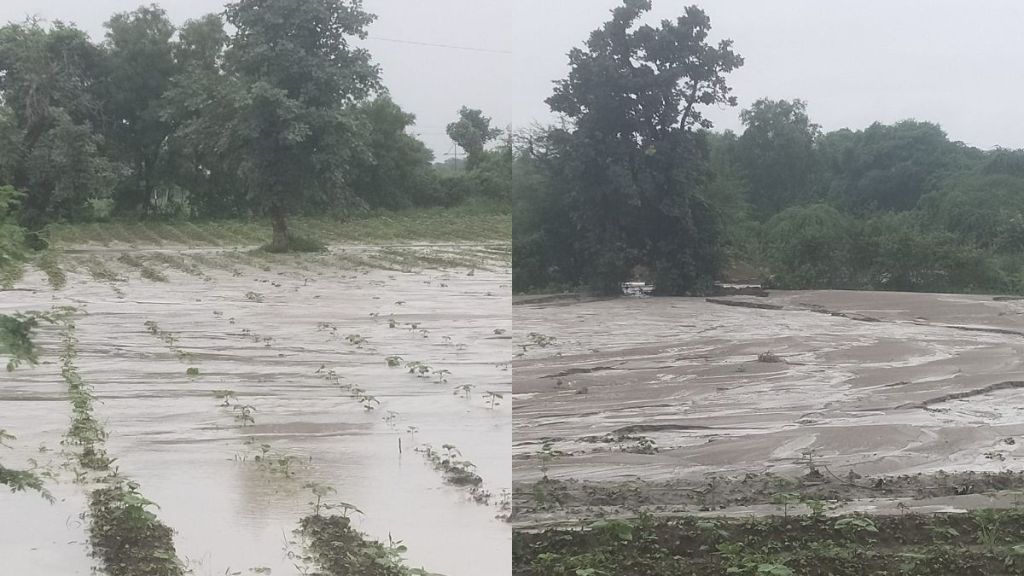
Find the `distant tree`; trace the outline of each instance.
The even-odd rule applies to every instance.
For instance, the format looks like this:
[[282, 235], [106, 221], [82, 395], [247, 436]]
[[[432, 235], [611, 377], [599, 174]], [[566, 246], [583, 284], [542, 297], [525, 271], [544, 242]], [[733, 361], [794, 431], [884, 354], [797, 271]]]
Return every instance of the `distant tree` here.
[[702, 194], [709, 179], [706, 139], [694, 129], [711, 127], [699, 107], [714, 104], [736, 105], [724, 76], [742, 64], [742, 58], [732, 51], [731, 41], [709, 44], [710, 20], [701, 9], [691, 5], [676, 21], [663, 20], [658, 26], [642, 25], [637, 21], [652, 7], [648, 0], [627, 0], [613, 11], [612, 20], [592, 33], [585, 49], [575, 48], [569, 54], [570, 76], [556, 83], [555, 94], [548, 99], [551, 109], [565, 118], [569, 128], [556, 131], [550, 139], [556, 160], [553, 170], [556, 193], [565, 196], [564, 204], [575, 232], [573, 244], [582, 282], [601, 292], [613, 292], [637, 264], [654, 269], [659, 293], [674, 294], [703, 290], [711, 283], [720, 266], [719, 227], [715, 214]]
[[199, 18], [187, 20], [179, 31], [178, 41], [174, 46], [174, 60], [179, 71], [194, 70], [209, 72], [218, 72], [222, 55], [229, 38], [224, 29], [224, 23], [222, 17], [216, 14], [209, 14]]
[[133, 11], [116, 14], [106, 23], [107, 72], [104, 77], [106, 133], [113, 154], [127, 169], [116, 198], [120, 211], [139, 211], [143, 213], [152, 211], [155, 191], [162, 182], [159, 170], [170, 126], [161, 116], [162, 100], [177, 70], [172, 39], [177, 31], [163, 9], [154, 4], [140, 7]]
[[91, 201], [106, 197], [116, 182], [117, 176], [114, 166], [101, 151], [104, 139], [87, 124], [75, 124], [67, 113], [60, 109], [54, 109], [50, 128], [39, 137], [24, 158], [25, 187], [29, 192], [29, 198], [38, 197], [40, 193], [45, 193], [49, 205], [46, 211], [48, 218], [81, 222], [88, 212], [87, 207]]
[[772, 272], [772, 285], [781, 288], [806, 289], [831, 288], [851, 288], [856, 286], [855, 251], [859, 233], [856, 220], [825, 203], [790, 207], [771, 218], [765, 225], [764, 248], [765, 258]]
[[103, 140], [94, 128], [101, 116], [96, 79], [102, 75], [104, 56], [83, 31], [59, 22], [45, 28], [39, 21], [31, 20], [21, 24], [8, 24], [0, 29], [0, 88], [4, 109], [0, 126], [5, 132], [0, 140], [12, 155], [2, 160], [7, 183], [26, 193], [21, 206], [21, 221], [35, 232], [50, 220], [81, 218], [88, 200], [109, 196], [109, 181], [103, 176], [113, 173], [102, 151]]
[[1002, 290], [1004, 280], [986, 255], [953, 234], [930, 226], [915, 212], [881, 213], [862, 221], [862, 235], [857, 247], [857, 267], [862, 280], [858, 288], [886, 290], [943, 292], [964, 290], [970, 287], [984, 287], [990, 290]]
[[936, 124], [907, 120], [891, 125], [876, 123], [861, 132], [845, 130], [827, 134], [821, 140], [821, 154], [829, 173], [830, 186], [829, 195], [837, 204], [861, 214], [877, 211], [904, 211], [913, 209], [921, 197], [938, 189], [944, 178], [962, 167], [963, 148], [949, 141], [944, 131]]
[[231, 155], [220, 145], [222, 136], [217, 128], [229, 118], [218, 118], [218, 112], [229, 112], [227, 107], [217, 105], [222, 101], [221, 90], [224, 80], [221, 67], [224, 50], [228, 40], [222, 18], [217, 15], [208, 15], [195, 20], [189, 20], [180, 28], [178, 40], [173, 49], [177, 69], [161, 102], [161, 118], [169, 127], [165, 158], [171, 181], [188, 194], [188, 205], [193, 214], [211, 217], [229, 217], [249, 214], [249, 205], [231, 161]]
[[232, 157], [254, 212], [269, 215], [274, 229], [270, 248], [279, 252], [290, 249], [287, 215], [315, 203], [340, 202], [347, 189], [345, 178], [351, 159], [356, 131], [353, 106], [379, 88], [379, 72], [365, 49], [353, 47], [353, 38], [363, 38], [374, 17], [363, 10], [361, 0], [237, 0], [226, 5], [226, 21], [234, 30], [224, 57], [225, 77], [218, 84], [216, 102], [194, 120], [204, 125], [190, 130], [194, 137], [211, 137], [219, 153]]
[[1024, 250], [1024, 177], [995, 173], [967, 173], [947, 181], [940, 190], [923, 198], [920, 203], [923, 213], [934, 227], [954, 233], [963, 242], [983, 248], [1004, 252], [1018, 253]]
[[483, 114], [481, 110], [473, 109], [463, 106], [459, 111], [459, 120], [448, 125], [446, 131], [450, 138], [467, 153], [467, 168], [472, 168], [480, 159], [487, 143], [502, 135], [502, 131], [490, 127], [491, 119]]
[[708, 161], [712, 177], [703, 194], [722, 222], [722, 235], [721, 240], [726, 257], [733, 261], [748, 260], [754, 257], [759, 244], [758, 225], [754, 217], [754, 210], [750, 203], [750, 185], [738, 161], [738, 137], [731, 130], [723, 133], [707, 133], [709, 152]]
[[761, 99], [753, 103], [751, 107], [741, 112], [740, 117], [745, 129], [737, 143], [736, 152], [739, 163], [749, 185], [748, 196], [750, 202], [756, 209], [755, 213], [766, 219], [788, 206], [810, 200], [819, 169], [815, 145], [821, 129], [810, 121], [806, 113], [806, 103], [800, 100], [789, 101]]
[[407, 208], [426, 199], [432, 193], [433, 179], [432, 167], [433, 154], [425, 144], [408, 133], [407, 129], [415, 123], [415, 116], [404, 111], [387, 96], [382, 96], [359, 106], [358, 110], [366, 131], [362, 139], [365, 150], [362, 156], [356, 159], [352, 167], [351, 186], [354, 192], [370, 206], [390, 209]]

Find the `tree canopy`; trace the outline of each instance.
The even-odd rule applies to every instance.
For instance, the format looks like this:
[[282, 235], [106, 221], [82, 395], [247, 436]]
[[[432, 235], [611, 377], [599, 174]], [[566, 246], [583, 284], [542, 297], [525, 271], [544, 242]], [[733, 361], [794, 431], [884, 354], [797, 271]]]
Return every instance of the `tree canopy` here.
[[639, 265], [652, 268], [663, 293], [685, 293], [711, 281], [717, 270], [719, 224], [702, 193], [709, 180], [706, 141], [695, 129], [711, 127], [702, 114], [701, 106], [736, 104], [724, 76], [742, 64], [742, 58], [733, 52], [730, 41], [709, 44], [710, 19], [698, 7], [690, 6], [681, 17], [652, 26], [639, 23], [642, 16], [652, 8], [647, 0], [629, 0], [613, 11], [611, 20], [591, 34], [586, 46], [569, 52], [570, 74], [557, 83], [548, 103], [553, 111], [567, 119], [567, 128], [553, 130], [550, 139], [552, 185], [563, 198], [561, 205], [575, 233], [571, 240], [573, 265], [561, 264], [561, 270], [574, 270], [573, 280], [609, 293]]

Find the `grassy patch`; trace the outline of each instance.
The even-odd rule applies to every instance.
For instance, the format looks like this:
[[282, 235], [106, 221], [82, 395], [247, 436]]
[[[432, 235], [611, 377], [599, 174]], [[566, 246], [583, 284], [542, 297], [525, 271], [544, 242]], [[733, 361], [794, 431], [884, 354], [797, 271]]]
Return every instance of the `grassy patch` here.
[[138, 270], [143, 279], [155, 282], [168, 282], [168, 277], [160, 271], [146, 264], [143, 260], [136, 256], [128, 253], [125, 253], [118, 257], [118, 262], [130, 267]]
[[321, 242], [307, 236], [297, 235], [289, 235], [289, 242], [287, 250], [280, 250], [270, 244], [265, 244], [261, 246], [260, 250], [271, 253], [318, 253], [327, 251], [327, 246]]
[[519, 532], [514, 535], [513, 554], [514, 575], [521, 576], [558, 576], [601, 575], [636, 576], [652, 574], [709, 575], [840, 576], [897, 574], [910, 576], [1024, 574], [1024, 510], [982, 510], [963, 514], [877, 516], [855, 515], [832, 517], [821, 514], [742, 518], [683, 518], [658, 521], [647, 515], [635, 520], [600, 520], [578, 530], [549, 530], [537, 533]]
[[[312, 242], [311, 246], [334, 243], [449, 242], [510, 242], [512, 234], [511, 216], [508, 206], [492, 202], [475, 201], [451, 208], [412, 209], [394, 212], [378, 211], [347, 219], [323, 217], [296, 217], [289, 220], [290, 229], [299, 237], [308, 237]], [[61, 247], [92, 244], [107, 245], [113, 242], [135, 245], [187, 244], [193, 246], [256, 246], [265, 244], [271, 237], [270, 223], [263, 220], [233, 221], [172, 222], [155, 225], [116, 221], [100, 223], [54, 225], [51, 230], [51, 245]]]
[[149, 255], [152, 259], [167, 267], [195, 277], [206, 277], [202, 270], [198, 265], [182, 256], [165, 252], [154, 252]]
[[0, 289], [11, 289], [23, 277], [24, 271], [23, 263], [21, 260], [5, 259], [0, 258], [0, 273]]
[[93, 256], [85, 259], [82, 263], [91, 277], [100, 282], [120, 282], [125, 280], [113, 270], [99, 257]]
[[49, 285], [55, 290], [59, 290], [65, 287], [67, 282], [67, 278], [65, 273], [61, 267], [61, 257], [56, 251], [48, 250], [40, 255], [36, 260], [36, 266], [46, 275]]

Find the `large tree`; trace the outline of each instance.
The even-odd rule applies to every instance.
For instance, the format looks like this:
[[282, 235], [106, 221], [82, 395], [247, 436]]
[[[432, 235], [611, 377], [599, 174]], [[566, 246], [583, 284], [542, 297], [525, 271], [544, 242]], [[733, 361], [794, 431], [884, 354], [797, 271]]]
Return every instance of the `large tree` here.
[[153, 209], [154, 195], [161, 182], [157, 172], [171, 127], [161, 116], [162, 100], [176, 71], [173, 37], [177, 31], [162, 8], [151, 5], [140, 7], [134, 11], [116, 14], [106, 24], [107, 30], [105, 46], [108, 54], [108, 68], [105, 78], [105, 127], [113, 153], [127, 169], [116, 201], [121, 211], [139, 211], [146, 213]]
[[0, 90], [3, 102], [0, 112], [0, 127], [4, 132], [0, 142], [8, 155], [2, 162], [5, 180], [1, 184], [11, 184], [26, 192], [22, 207], [21, 220], [34, 231], [50, 220], [80, 218], [87, 201], [108, 195], [112, 169], [101, 152], [102, 140], [94, 129], [101, 116], [96, 78], [101, 77], [104, 60], [102, 51], [91, 43], [84, 32], [58, 21], [47, 27], [34, 20], [19, 24], [8, 24], [0, 29]]
[[586, 47], [569, 52], [570, 73], [567, 79], [559, 81], [547, 104], [566, 119], [569, 127], [551, 136], [558, 160], [556, 181], [576, 232], [576, 258], [580, 264], [581, 281], [600, 291], [614, 291], [636, 265], [652, 267], [660, 294], [676, 294], [701, 290], [713, 280], [719, 266], [717, 217], [701, 194], [709, 179], [706, 142], [699, 130], [712, 126], [702, 113], [703, 105], [736, 105], [724, 76], [742, 64], [742, 58], [733, 52], [731, 40], [709, 43], [710, 18], [694, 5], [673, 21], [665, 20], [654, 26], [640, 23], [642, 16], [652, 8], [649, 0], [625, 0], [604, 26], [592, 33]]
[[423, 203], [433, 186], [434, 176], [432, 169], [433, 154], [425, 144], [406, 131], [415, 123], [415, 116], [402, 110], [391, 98], [385, 95], [360, 105], [358, 109], [365, 133], [361, 140], [365, 143], [361, 157], [357, 157], [352, 169], [351, 186], [370, 207], [392, 209], [408, 208], [415, 203]]
[[228, 217], [248, 215], [248, 206], [230, 162], [230, 156], [218, 146], [222, 134], [216, 123], [229, 118], [219, 118], [216, 112], [227, 110], [218, 104], [224, 100], [220, 89], [223, 79], [221, 65], [228, 39], [222, 18], [217, 15], [209, 15], [183, 23], [174, 47], [176, 71], [161, 102], [161, 117], [170, 130], [165, 153], [168, 174], [177, 188], [187, 191], [189, 206], [193, 214], [211, 217]]
[[491, 118], [484, 115], [480, 109], [473, 109], [463, 106], [459, 111], [459, 119], [446, 127], [446, 132], [453, 141], [467, 153], [467, 168], [471, 168], [478, 164], [487, 144], [501, 135], [503, 131], [490, 127]]
[[757, 210], [758, 215], [765, 219], [793, 204], [804, 203], [811, 199], [819, 170], [815, 146], [820, 130], [818, 126], [810, 122], [806, 112], [806, 103], [800, 100], [793, 101], [760, 99], [739, 114], [745, 128], [737, 143], [737, 157], [748, 184], [749, 201]]
[[964, 152], [963, 147], [950, 141], [941, 127], [932, 123], [906, 120], [890, 125], [876, 123], [861, 131], [842, 130], [825, 135], [821, 143], [821, 152], [830, 173], [830, 195], [838, 203], [849, 210], [860, 213], [879, 211], [904, 211], [913, 209], [924, 195], [935, 191], [949, 174], [963, 168], [962, 163]]
[[353, 106], [379, 89], [379, 72], [366, 50], [352, 46], [352, 38], [363, 38], [374, 17], [363, 10], [361, 0], [237, 0], [226, 5], [226, 20], [235, 30], [226, 52], [224, 66], [227, 77], [219, 84], [220, 112], [213, 114], [221, 150], [232, 154], [254, 210], [270, 215], [273, 228], [272, 250], [289, 250], [287, 215], [292, 211], [346, 193], [346, 170], [350, 163], [353, 136], [356, 132]]

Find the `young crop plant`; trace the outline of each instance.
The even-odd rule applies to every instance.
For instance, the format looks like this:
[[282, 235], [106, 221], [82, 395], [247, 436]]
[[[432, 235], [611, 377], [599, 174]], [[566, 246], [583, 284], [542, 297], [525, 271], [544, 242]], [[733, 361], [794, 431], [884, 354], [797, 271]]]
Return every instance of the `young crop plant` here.
[[432, 370], [430, 365], [420, 361], [412, 361], [405, 364], [410, 374], [415, 374], [417, 377], [426, 378], [431, 374]]
[[484, 395], [488, 403], [488, 407], [493, 410], [497, 404], [501, 404], [498, 401], [504, 398], [503, 394], [491, 391], [487, 391]]
[[476, 465], [470, 461], [463, 459], [460, 451], [453, 444], [444, 444], [441, 451], [436, 450], [428, 444], [416, 448], [432, 465], [434, 469], [440, 472], [445, 483], [464, 489], [478, 504], [489, 505], [493, 495], [483, 488], [483, 480], [476, 472]]
[[254, 415], [257, 410], [253, 405], [247, 405], [236, 404], [232, 406], [235, 413], [235, 420], [240, 423], [242, 427], [250, 425], [255, 425], [255, 419]]

